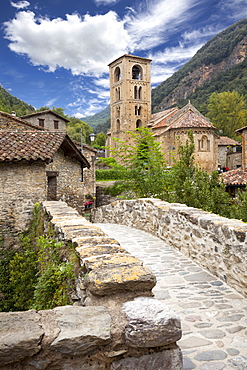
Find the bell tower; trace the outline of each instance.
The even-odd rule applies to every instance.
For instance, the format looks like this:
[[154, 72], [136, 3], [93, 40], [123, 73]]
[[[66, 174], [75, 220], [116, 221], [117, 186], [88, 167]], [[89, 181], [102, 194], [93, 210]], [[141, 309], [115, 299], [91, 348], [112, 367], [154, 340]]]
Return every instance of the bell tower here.
[[151, 112], [151, 83], [150, 66], [151, 60], [144, 58], [131, 55], [124, 55], [109, 64], [110, 76], [110, 98], [111, 120], [111, 125], [110, 136], [108, 142], [110, 146], [115, 146], [112, 140], [113, 137], [129, 141], [130, 138], [126, 131], [133, 131], [141, 127], [147, 127], [150, 120]]

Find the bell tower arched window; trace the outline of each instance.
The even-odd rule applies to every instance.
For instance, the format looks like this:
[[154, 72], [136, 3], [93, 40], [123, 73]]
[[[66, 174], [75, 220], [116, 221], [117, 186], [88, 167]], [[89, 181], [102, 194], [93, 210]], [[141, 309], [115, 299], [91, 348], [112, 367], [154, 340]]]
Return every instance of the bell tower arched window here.
[[140, 66], [136, 65], [135, 64], [132, 68], [132, 79], [141, 80], [142, 78], [142, 70]]
[[118, 101], [120, 100], [120, 87], [118, 87], [115, 89], [116, 101]]
[[141, 128], [142, 126], [142, 122], [139, 118], [136, 122], [136, 128]]
[[115, 71], [114, 72], [114, 82], [120, 81], [121, 79], [121, 71], [119, 67], [116, 67]]
[[135, 115], [140, 116], [141, 114], [141, 107], [139, 106], [135, 106]]
[[134, 99], [140, 100], [142, 97], [142, 87], [140, 86], [134, 86]]
[[116, 122], [116, 131], [119, 132], [120, 130], [120, 119], [117, 119]]

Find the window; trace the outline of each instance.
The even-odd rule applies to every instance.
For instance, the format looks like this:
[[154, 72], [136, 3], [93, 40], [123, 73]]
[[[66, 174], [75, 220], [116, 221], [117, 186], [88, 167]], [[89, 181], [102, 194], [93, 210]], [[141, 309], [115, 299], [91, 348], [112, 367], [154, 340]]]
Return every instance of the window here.
[[142, 126], [142, 122], [139, 118], [136, 122], [136, 129], [139, 128], [143, 127]]
[[59, 121], [58, 120], [54, 120], [54, 129], [58, 129], [59, 127]]
[[206, 135], [203, 135], [201, 139], [202, 140], [198, 140], [198, 151], [210, 151], [210, 139], [209, 141]]
[[116, 117], [119, 118], [120, 118], [120, 107], [116, 107]]
[[134, 86], [134, 99], [141, 99], [142, 92], [142, 88], [141, 86], [137, 87], [139, 86]]
[[135, 66], [132, 67], [132, 79], [141, 80], [142, 78], [142, 70], [140, 66], [135, 65]]
[[140, 116], [141, 114], [141, 107], [137, 106], [135, 106], [135, 115]]
[[116, 99], [116, 101], [120, 100], [120, 87], [119, 87], [115, 89]]
[[120, 121], [121, 120], [117, 119], [116, 124], [116, 129], [118, 133], [120, 130]]
[[44, 127], [44, 121], [46, 120], [42, 119], [38, 119], [39, 123], [40, 128], [41, 127]]
[[115, 71], [114, 72], [114, 82], [120, 81], [121, 79], [121, 72], [119, 67], [116, 67]]

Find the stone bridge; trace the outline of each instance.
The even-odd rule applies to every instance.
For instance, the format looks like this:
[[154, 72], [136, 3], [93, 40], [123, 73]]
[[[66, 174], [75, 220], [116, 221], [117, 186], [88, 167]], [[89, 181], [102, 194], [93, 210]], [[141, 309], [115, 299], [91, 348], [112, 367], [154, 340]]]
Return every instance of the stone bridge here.
[[[233, 369], [242, 370], [247, 368], [246, 309], [246, 240], [247, 225], [239, 221], [230, 220], [179, 204], [169, 204], [156, 199], [141, 199], [133, 201], [121, 201], [93, 210], [91, 219], [97, 224], [91, 224], [63, 202], [43, 202], [43, 209], [49, 219], [45, 218], [46, 227], [52, 226], [56, 232], [57, 239], [74, 243], [84, 273], [78, 276], [73, 306], [59, 307], [52, 310], [0, 314], [0, 368], [7, 370], [20, 369], [109, 370], [166, 370], [193, 369], [208, 370]], [[180, 321], [177, 315], [182, 319], [183, 338], [181, 334]], [[178, 345], [183, 349], [183, 366], [181, 351]], [[141, 229], [151, 233], [146, 235]]]

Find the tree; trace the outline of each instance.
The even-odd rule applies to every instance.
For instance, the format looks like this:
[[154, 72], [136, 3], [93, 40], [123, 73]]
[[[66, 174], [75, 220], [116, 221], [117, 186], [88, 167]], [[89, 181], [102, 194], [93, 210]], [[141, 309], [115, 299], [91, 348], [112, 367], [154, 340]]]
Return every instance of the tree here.
[[98, 149], [104, 147], [105, 145], [107, 136], [102, 132], [101, 132], [97, 134], [96, 137], [95, 142], [94, 140], [93, 146]]
[[162, 195], [166, 188], [166, 184], [165, 182], [166, 178], [165, 174], [166, 168], [166, 164], [159, 144], [154, 137], [152, 133], [146, 128], [140, 128], [133, 132], [127, 132], [133, 137], [132, 144], [116, 139], [116, 148], [110, 148], [111, 153], [117, 160], [117, 162], [122, 164], [122, 168], [124, 180], [125, 188], [131, 191], [137, 197], [151, 197], [162, 198]]
[[93, 129], [86, 123], [75, 117], [69, 117], [70, 123], [69, 121], [66, 125], [66, 130], [68, 134], [72, 139], [77, 141], [80, 142], [82, 137], [82, 141], [90, 145], [91, 144], [90, 141], [89, 136], [93, 131]]
[[208, 107], [208, 112], [207, 116], [210, 120], [216, 127], [221, 135], [222, 136], [227, 136], [232, 138], [236, 138], [235, 130], [247, 125], [246, 124], [247, 117], [246, 102], [241, 94], [235, 91], [226, 91], [228, 92], [217, 93], [215, 92], [210, 95]]

